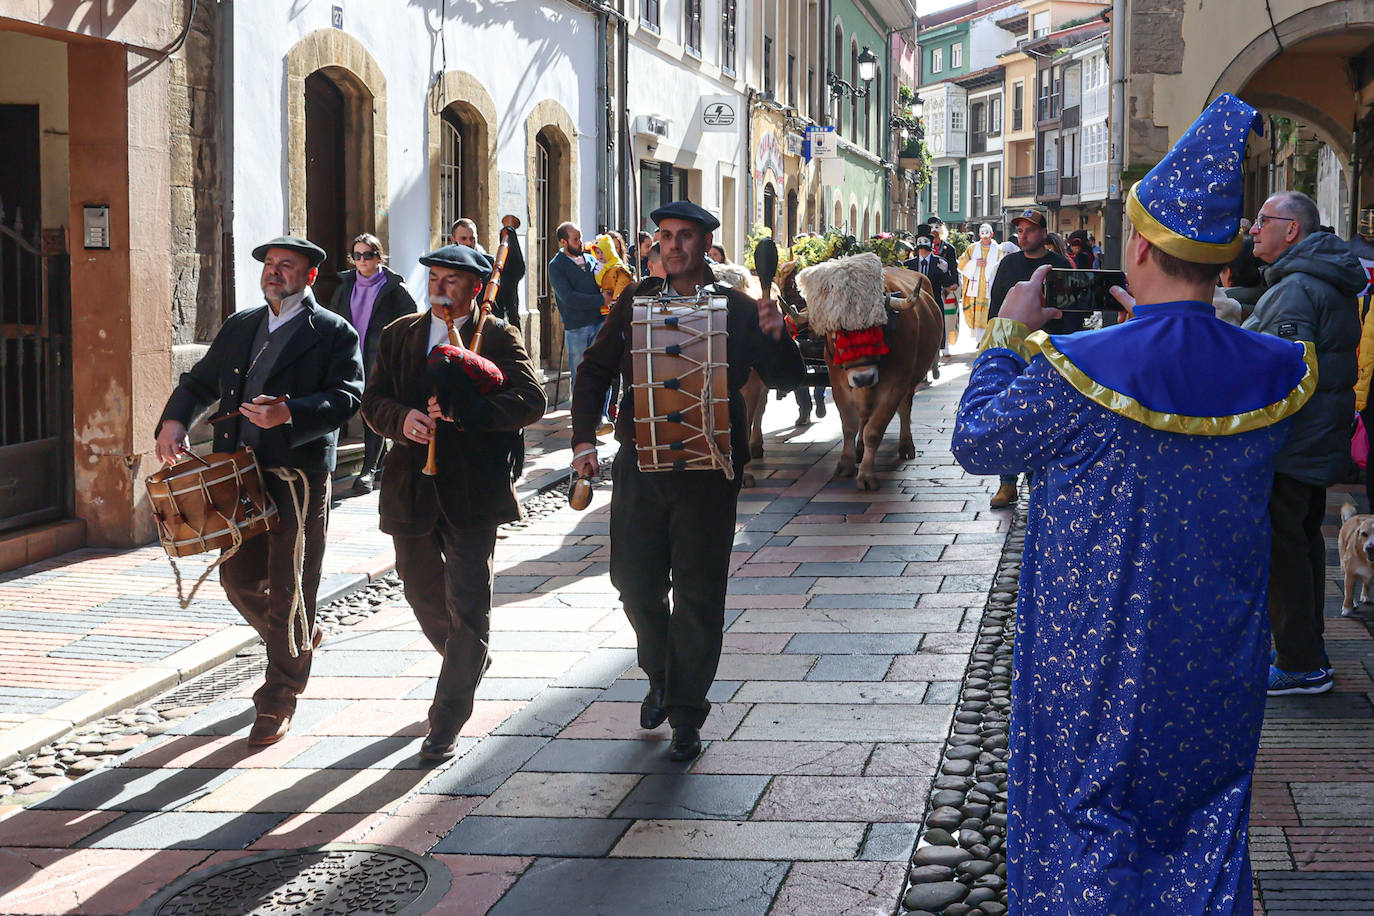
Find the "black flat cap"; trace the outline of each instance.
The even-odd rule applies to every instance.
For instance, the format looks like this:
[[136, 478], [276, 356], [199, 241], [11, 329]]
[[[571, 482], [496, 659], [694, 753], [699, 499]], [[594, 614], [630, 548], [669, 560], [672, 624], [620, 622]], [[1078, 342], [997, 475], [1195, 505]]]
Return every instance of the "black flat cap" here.
[[442, 267], [475, 273], [483, 282], [489, 278], [494, 265], [492, 258], [465, 245], [450, 244], [442, 247], [419, 258], [419, 264], [430, 267]]
[[720, 226], [720, 221], [710, 213], [698, 205], [687, 200], [678, 200], [657, 209], [650, 214], [650, 218], [655, 224], [659, 224], [668, 219], [677, 219], [696, 223], [700, 225], [708, 232], [713, 231]]
[[260, 262], [265, 261], [266, 253], [273, 248], [280, 248], [298, 252], [307, 256], [312, 267], [317, 267], [326, 260], [326, 253], [321, 247], [306, 239], [293, 236], [281, 236], [256, 247], [252, 252], [252, 257]]

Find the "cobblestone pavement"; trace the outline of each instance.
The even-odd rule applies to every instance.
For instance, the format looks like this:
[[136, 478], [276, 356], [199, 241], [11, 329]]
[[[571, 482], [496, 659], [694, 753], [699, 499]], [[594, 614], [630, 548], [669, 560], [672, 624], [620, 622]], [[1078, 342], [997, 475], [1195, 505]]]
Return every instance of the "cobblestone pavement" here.
[[[916, 460], [895, 468], [895, 430], [880, 455], [885, 489], [866, 494], [830, 477], [838, 451], [836, 418], [793, 432], [791, 402], [771, 403], [769, 453], [741, 501], [723, 657], [702, 757], [687, 765], [666, 759], [667, 727], [645, 733], [636, 722], [645, 683], [634, 662], [633, 638], [607, 578], [607, 492], [599, 489], [589, 512], [558, 511], [507, 535], [498, 545], [492, 664], [455, 762], [424, 769], [415, 756], [439, 664], [406, 607], [394, 598], [324, 643], [290, 737], [251, 755], [241, 742], [251, 719], [250, 682], [179, 713], [163, 735], [130, 737], [126, 755], [53, 793], [32, 784], [0, 805], [0, 913], [124, 913], [181, 876], [263, 852], [337, 842], [380, 844], [431, 854], [454, 875], [450, 892], [433, 912], [519, 914], [555, 909], [566, 913], [885, 914], [895, 911], [1009, 524], [1008, 515], [985, 509], [995, 480], [967, 477], [948, 455], [949, 426], [967, 366], [956, 363], [915, 400]], [[1266, 726], [1253, 819], [1256, 884], [1270, 915], [1360, 910], [1374, 884], [1371, 676], [1374, 644], [1361, 621], [1332, 619], [1328, 632], [1339, 686], [1332, 696], [1274, 701]]]
[[[160, 545], [127, 550], [87, 548], [0, 575], [0, 767], [41, 746], [71, 728], [144, 699], [224, 660], [257, 638], [225, 598], [213, 574], [190, 609], [179, 608], [172, 568]], [[351, 496], [346, 479], [331, 515], [319, 603], [364, 585], [395, 565], [390, 538], [377, 530], [377, 495]], [[569, 463], [566, 410], [550, 414], [527, 431], [527, 468], [519, 487], [523, 498], [558, 479]], [[204, 556], [178, 560], [188, 588], [209, 562]]]

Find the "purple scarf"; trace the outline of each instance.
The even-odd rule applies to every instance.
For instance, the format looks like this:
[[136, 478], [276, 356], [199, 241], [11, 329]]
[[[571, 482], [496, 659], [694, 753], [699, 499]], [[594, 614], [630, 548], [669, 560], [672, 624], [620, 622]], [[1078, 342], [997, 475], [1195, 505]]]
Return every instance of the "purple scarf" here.
[[355, 282], [350, 296], [351, 319], [359, 337], [360, 348], [364, 348], [368, 329], [376, 299], [386, 280], [385, 270], [380, 269], [370, 278], [365, 278], [360, 272], [355, 272]]

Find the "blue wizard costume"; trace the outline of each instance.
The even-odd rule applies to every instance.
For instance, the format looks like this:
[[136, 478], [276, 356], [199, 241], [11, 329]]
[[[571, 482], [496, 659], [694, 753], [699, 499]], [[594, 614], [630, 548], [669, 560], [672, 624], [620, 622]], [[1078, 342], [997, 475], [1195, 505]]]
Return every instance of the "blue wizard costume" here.
[[[992, 322], [959, 409], [953, 447], [960, 464], [976, 475], [1034, 472], [1016, 626], [1008, 771], [1007, 882], [1011, 914], [1034, 914], [1249, 914], [1253, 908], [1247, 837], [1252, 776], [1264, 709], [1270, 655], [1266, 596], [1270, 530], [1266, 514], [1276, 457], [1294, 414], [1316, 387], [1315, 357], [1309, 345], [1243, 331], [1216, 318], [1210, 302], [1137, 304], [1132, 320], [1105, 330], [1051, 337], [1001, 317]], [[1228, 93], [1218, 98], [1131, 193], [1126, 210], [1137, 232], [1159, 249], [1192, 262], [1220, 265], [1240, 248], [1241, 166], [1248, 133], [1261, 125], [1257, 111]]]

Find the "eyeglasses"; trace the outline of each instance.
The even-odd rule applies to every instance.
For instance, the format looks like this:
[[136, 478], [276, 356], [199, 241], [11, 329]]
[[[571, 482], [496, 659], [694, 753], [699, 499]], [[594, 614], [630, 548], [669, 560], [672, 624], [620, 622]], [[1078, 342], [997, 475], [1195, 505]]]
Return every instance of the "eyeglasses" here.
[[1268, 214], [1261, 213], [1256, 216], [1254, 223], [1255, 229], [1262, 229], [1265, 222], [1271, 220], [1292, 221], [1296, 221], [1296, 218], [1289, 218]]
[[361, 261], [376, 260], [380, 258], [380, 255], [374, 251], [355, 251], [351, 253], [352, 260], [357, 261]]

